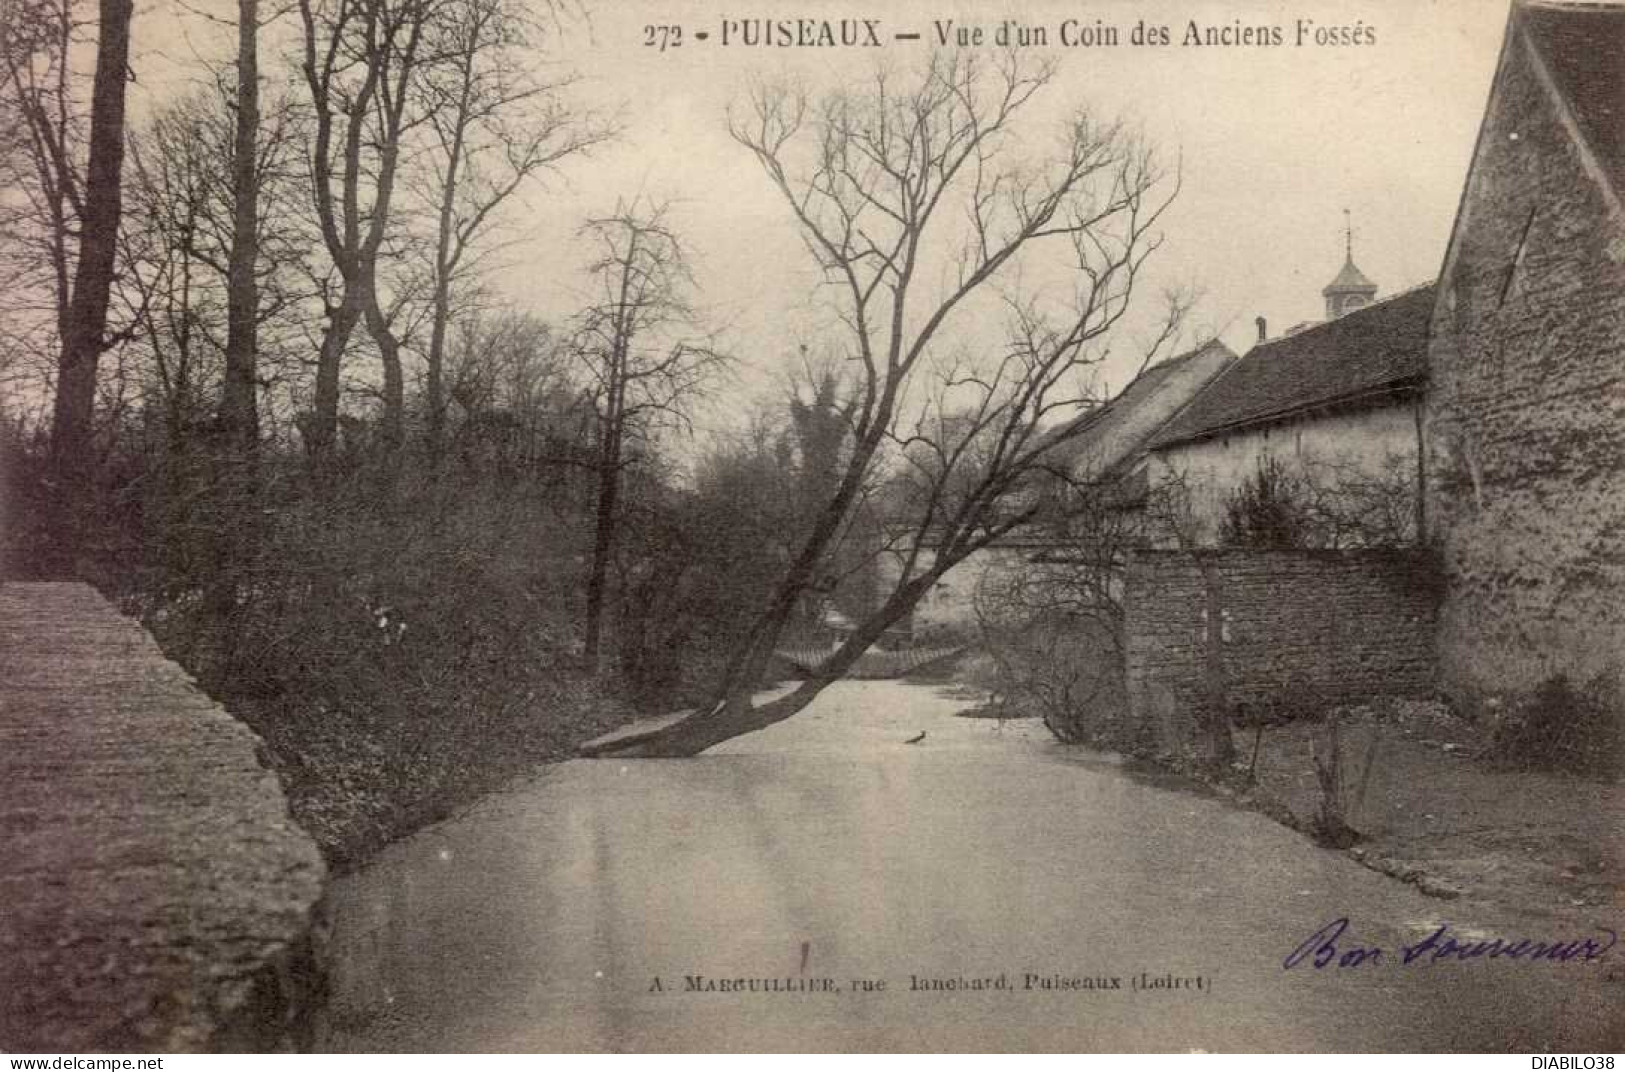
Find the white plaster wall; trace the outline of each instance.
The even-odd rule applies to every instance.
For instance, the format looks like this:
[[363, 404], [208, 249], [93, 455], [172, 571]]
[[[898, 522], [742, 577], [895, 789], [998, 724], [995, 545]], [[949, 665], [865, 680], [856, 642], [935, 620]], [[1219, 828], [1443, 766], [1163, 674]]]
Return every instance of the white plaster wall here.
[[[941, 628], [972, 630], [976, 628], [975, 593], [981, 579], [992, 565], [1018, 562], [1033, 552], [1033, 548], [1018, 547], [988, 547], [974, 553], [948, 571], [921, 599], [914, 609], [913, 626], [915, 634]], [[881, 581], [883, 590], [890, 590], [898, 573], [898, 561], [888, 555], [881, 563]], [[934, 562], [934, 552], [928, 549], [921, 553], [916, 573], [924, 571]]]
[[1408, 475], [1413, 496], [1415, 491], [1417, 448], [1417, 405], [1409, 402], [1350, 413], [1306, 418], [1259, 430], [1250, 430], [1158, 450], [1149, 461], [1152, 488], [1172, 479], [1182, 479], [1189, 491], [1195, 541], [1201, 546], [1215, 545], [1229, 499], [1268, 456], [1289, 470], [1327, 485], [1345, 473], [1372, 480], [1400, 468]]

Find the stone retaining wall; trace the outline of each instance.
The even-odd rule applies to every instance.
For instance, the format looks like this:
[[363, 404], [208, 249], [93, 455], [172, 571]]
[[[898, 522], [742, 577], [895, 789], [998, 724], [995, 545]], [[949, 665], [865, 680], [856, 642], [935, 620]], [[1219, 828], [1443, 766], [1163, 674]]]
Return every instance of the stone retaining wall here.
[[259, 760], [260, 739], [203, 694], [139, 624], [122, 616], [90, 587], [77, 583], [0, 584], [0, 905], [0, 1050], [31, 1052], [271, 1050], [295, 1049], [321, 987], [312, 954], [312, 920], [325, 876], [315, 843], [291, 822], [279, 781]]

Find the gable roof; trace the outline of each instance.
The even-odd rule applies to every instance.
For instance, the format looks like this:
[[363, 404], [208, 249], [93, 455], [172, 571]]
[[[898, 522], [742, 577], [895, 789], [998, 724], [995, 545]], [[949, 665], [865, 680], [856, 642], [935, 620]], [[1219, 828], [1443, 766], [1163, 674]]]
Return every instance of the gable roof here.
[[1054, 460], [1071, 468], [1087, 468], [1094, 471], [1077, 475], [1097, 480], [1109, 477], [1144, 454], [1153, 438], [1195, 398], [1239, 359], [1220, 339], [1213, 339], [1191, 350], [1149, 366], [1108, 402], [1067, 424], [1057, 435], [1071, 438], [1055, 450]]
[[1581, 134], [1616, 192], [1625, 192], [1625, 5], [1529, 3], [1524, 1], [1516, 6], [1515, 15], [1547, 66], [1558, 94], [1562, 97]]
[[1282, 419], [1311, 409], [1340, 404], [1415, 386], [1425, 372], [1428, 331], [1435, 288], [1430, 283], [1300, 332], [1260, 344], [1227, 369], [1150, 442], [1152, 450]]
[[[1239, 358], [1217, 337], [1189, 351], [1145, 367], [1129, 384], [1107, 401], [1043, 433], [1046, 467], [1065, 468], [1080, 482], [1111, 484], [1147, 455], [1152, 437]], [[1069, 538], [1045, 534], [1038, 525], [1023, 532], [1013, 531], [1000, 538], [998, 547], [1049, 547], [1074, 542]], [[921, 546], [939, 547], [943, 536], [939, 525], [919, 534]]]

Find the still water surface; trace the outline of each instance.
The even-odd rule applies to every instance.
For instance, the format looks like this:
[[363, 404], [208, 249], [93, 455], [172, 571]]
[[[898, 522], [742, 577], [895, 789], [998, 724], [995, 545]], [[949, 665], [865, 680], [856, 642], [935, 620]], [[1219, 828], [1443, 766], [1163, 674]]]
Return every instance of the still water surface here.
[[939, 687], [895, 682], [840, 682], [800, 716], [691, 760], [585, 760], [556, 765], [395, 846], [333, 888], [332, 980], [321, 1040], [327, 1050], [1121, 1050], [1620, 1049], [1622, 984], [1604, 982], [1602, 965], [1438, 964], [1403, 970], [1384, 960], [1341, 971], [1283, 970], [1282, 959], [1327, 921], [1345, 915], [1362, 944], [1394, 950], [1447, 920], [1482, 932], [1540, 932], [1540, 921], [1455, 919], [1450, 908], [1222, 801], [1138, 779], [1108, 761], [1055, 744], [1040, 725], [957, 717], [970, 701]]

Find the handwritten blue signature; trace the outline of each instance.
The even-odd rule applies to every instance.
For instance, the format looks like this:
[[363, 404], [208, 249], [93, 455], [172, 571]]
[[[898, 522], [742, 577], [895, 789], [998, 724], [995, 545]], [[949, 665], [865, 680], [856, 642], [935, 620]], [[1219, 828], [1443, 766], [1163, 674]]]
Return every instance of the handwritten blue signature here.
[[1598, 937], [1586, 937], [1563, 940], [1538, 941], [1528, 938], [1513, 940], [1505, 938], [1471, 939], [1451, 934], [1448, 924], [1442, 924], [1424, 939], [1399, 948], [1396, 961], [1382, 947], [1357, 944], [1344, 938], [1350, 921], [1345, 916], [1329, 922], [1305, 939], [1283, 962], [1283, 968], [1289, 970], [1306, 963], [1314, 968], [1350, 968], [1387, 963], [1405, 966], [1480, 959], [1531, 962], [1542, 961], [1561, 962], [1598, 960], [1611, 950], [1618, 940], [1617, 932], [1603, 927], [1593, 928]]

